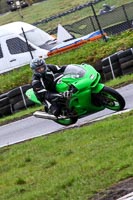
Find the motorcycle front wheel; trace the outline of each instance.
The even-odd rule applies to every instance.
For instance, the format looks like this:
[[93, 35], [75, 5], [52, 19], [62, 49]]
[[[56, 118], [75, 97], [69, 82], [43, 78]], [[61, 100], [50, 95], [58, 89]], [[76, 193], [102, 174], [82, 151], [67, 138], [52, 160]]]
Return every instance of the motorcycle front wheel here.
[[104, 86], [104, 87], [100, 93], [101, 97], [102, 103], [105, 107], [111, 110], [118, 111], [123, 110], [125, 106], [125, 101], [121, 94], [120, 94], [115, 90], [109, 87]]

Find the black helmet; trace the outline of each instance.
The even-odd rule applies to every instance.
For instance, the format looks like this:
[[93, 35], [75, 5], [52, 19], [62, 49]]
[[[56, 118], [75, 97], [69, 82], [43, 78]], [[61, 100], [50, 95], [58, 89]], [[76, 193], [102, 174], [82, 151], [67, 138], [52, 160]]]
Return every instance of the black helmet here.
[[35, 58], [31, 60], [30, 65], [31, 69], [38, 73], [43, 74], [46, 70], [47, 67], [44, 59], [40, 58]]

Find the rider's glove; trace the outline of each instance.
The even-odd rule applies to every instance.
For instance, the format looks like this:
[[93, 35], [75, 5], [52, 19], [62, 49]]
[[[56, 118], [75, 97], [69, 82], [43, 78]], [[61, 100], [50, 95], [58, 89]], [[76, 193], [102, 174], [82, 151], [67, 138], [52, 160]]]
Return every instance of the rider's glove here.
[[65, 91], [67, 92], [63, 92], [63, 97], [66, 98], [70, 98], [72, 96], [72, 92], [70, 91]]

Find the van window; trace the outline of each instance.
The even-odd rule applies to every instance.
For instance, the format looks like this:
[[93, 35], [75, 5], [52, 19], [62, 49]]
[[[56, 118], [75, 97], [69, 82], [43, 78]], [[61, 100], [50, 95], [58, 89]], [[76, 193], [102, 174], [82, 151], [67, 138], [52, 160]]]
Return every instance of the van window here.
[[3, 58], [3, 54], [2, 49], [0, 44], [0, 58]]
[[33, 46], [32, 48], [30, 44], [29, 47], [29, 50], [28, 47], [26, 43], [27, 42], [25, 42], [19, 38], [15, 37], [17, 38], [8, 39], [6, 42], [10, 53], [13, 54], [17, 54], [27, 52], [29, 51], [30, 48], [31, 51], [36, 49], [33, 48]]

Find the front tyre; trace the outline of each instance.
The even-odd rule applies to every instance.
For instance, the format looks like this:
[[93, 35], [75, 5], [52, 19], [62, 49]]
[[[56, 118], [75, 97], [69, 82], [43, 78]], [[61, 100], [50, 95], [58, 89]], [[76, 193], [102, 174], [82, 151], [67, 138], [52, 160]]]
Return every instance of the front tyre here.
[[102, 101], [102, 104], [107, 108], [111, 110], [118, 111], [123, 110], [125, 106], [125, 101], [123, 97], [115, 90], [109, 87], [104, 86], [104, 87], [100, 93], [102, 98], [101, 97]]

